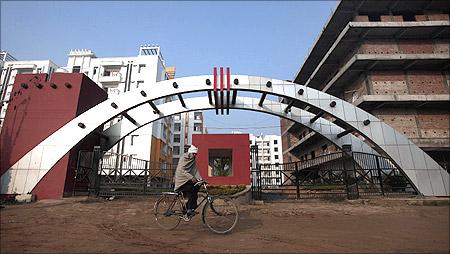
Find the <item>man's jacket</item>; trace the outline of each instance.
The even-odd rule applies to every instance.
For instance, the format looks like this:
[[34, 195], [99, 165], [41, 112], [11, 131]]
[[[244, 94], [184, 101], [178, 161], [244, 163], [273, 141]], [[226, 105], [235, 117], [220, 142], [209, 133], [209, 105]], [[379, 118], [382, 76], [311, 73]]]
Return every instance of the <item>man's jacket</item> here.
[[199, 173], [196, 163], [195, 158], [192, 154], [186, 152], [180, 160], [177, 166], [174, 179], [175, 185], [174, 190], [177, 191], [181, 186], [189, 181], [194, 177], [198, 180], [202, 179]]

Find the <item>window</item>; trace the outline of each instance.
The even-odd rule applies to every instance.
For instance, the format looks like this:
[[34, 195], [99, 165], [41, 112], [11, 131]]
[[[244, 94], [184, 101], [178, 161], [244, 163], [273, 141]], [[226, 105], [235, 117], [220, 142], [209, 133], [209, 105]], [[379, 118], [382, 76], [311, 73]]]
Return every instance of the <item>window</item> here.
[[168, 147], [166, 143], [163, 143], [162, 151], [164, 156], [166, 156], [168, 153]]
[[79, 66], [73, 66], [72, 71], [74, 73], [80, 73], [81, 67]]
[[174, 143], [180, 143], [180, 134], [174, 134]]
[[208, 168], [208, 176], [232, 176], [233, 173], [232, 168], [232, 149], [209, 149], [208, 152], [209, 163]]
[[416, 21], [415, 14], [413, 13], [408, 13], [401, 15], [403, 16], [403, 20], [406, 21]]
[[311, 151], [310, 155], [311, 153], [311, 159], [314, 159], [315, 157], [315, 151]]
[[278, 147], [275, 147], [274, 150], [276, 152], [278, 152]]
[[194, 119], [197, 120], [201, 120], [202, 113], [200, 112], [194, 112]]
[[161, 133], [164, 140], [167, 140], [167, 134], [165, 126], [162, 124], [160, 125], [162, 125], [161, 128]]
[[131, 135], [131, 145], [132, 147], [135, 143], [137, 139], [138, 135]]
[[31, 68], [23, 68], [21, 69], [17, 69], [17, 74], [31, 74], [33, 73], [33, 69]]
[[275, 155], [275, 159], [279, 159], [279, 156], [277, 155]]
[[174, 116], [174, 120], [181, 120], [181, 115], [179, 114], [175, 115]]
[[173, 149], [173, 154], [175, 155], [179, 155], [180, 153], [180, 147], [178, 146], [174, 146]]
[[201, 123], [194, 123], [194, 131], [201, 131]]
[[369, 21], [381, 21], [381, 18], [379, 14], [378, 15], [376, 14], [369, 14], [368, 17]]
[[181, 131], [181, 123], [174, 123], [174, 131]]
[[274, 140], [274, 144], [278, 144], [278, 140]]
[[142, 69], [145, 68], [146, 65], [144, 64], [139, 64], [138, 69], [138, 73], [141, 73]]
[[103, 76], [116, 76], [120, 75], [120, 69], [105, 69], [103, 73]]
[[327, 145], [323, 145], [322, 147], [322, 151], [324, 154], [327, 150]]
[[98, 67], [94, 67], [93, 71], [93, 75], [95, 75], [97, 73]]

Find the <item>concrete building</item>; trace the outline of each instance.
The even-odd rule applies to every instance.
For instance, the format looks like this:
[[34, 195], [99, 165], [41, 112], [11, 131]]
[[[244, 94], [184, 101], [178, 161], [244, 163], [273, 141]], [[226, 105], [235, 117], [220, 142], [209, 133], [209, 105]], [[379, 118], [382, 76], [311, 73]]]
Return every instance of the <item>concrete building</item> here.
[[174, 123], [173, 146], [173, 164], [177, 165], [180, 157], [182, 157], [192, 143], [192, 134], [208, 134], [207, 129], [204, 122], [203, 113], [200, 111], [193, 111], [195, 112], [182, 113], [174, 116]]
[[17, 59], [12, 56], [12, 55], [5, 51], [1, 50], [0, 51], [0, 71], [2, 71], [4, 63], [8, 61], [17, 61]]
[[[149, 45], [144, 45], [139, 48], [139, 52], [137, 56], [125, 57], [116, 57], [98, 58], [93, 51], [87, 49], [75, 50], [71, 50], [68, 56], [67, 66], [63, 68], [64, 72], [83, 73], [93, 80], [107, 92], [109, 98], [119, 97], [123, 93], [155, 84], [155, 82], [170, 79], [165, 66], [165, 61], [163, 57], [159, 46]], [[140, 128], [122, 141], [112, 150], [112, 152], [129, 155], [136, 158], [157, 162], [172, 163], [172, 149], [171, 138], [173, 131], [172, 120], [171, 116], [158, 121]], [[117, 117], [104, 126], [105, 129], [122, 119]], [[147, 112], [133, 112], [133, 114], [147, 114]], [[163, 101], [158, 100], [153, 103], [158, 104]]]
[[36, 60], [18, 61], [8, 53], [2, 50], [0, 53], [1, 74], [0, 83], [1, 84], [0, 95], [1, 102], [0, 107], [0, 130], [2, 128], [10, 98], [15, 78], [17, 74], [36, 74], [45, 73], [50, 76], [53, 72], [59, 68], [57, 65], [50, 60]]
[[[303, 64], [294, 78], [295, 83], [303, 84], [337, 96], [371, 113], [408, 137], [442, 166], [448, 170], [450, 165], [449, 125], [450, 119], [449, 76], [449, 16], [448, 1], [434, 0], [420, 0], [408, 1], [341, 1], [328, 21]], [[327, 142], [319, 135], [289, 121], [281, 120], [281, 129], [283, 144], [283, 157], [285, 162], [289, 162], [314, 158], [319, 155], [336, 151], [336, 147]]]
[[283, 162], [282, 151], [281, 136], [275, 135], [263, 135], [263, 134], [256, 136], [250, 133], [250, 145], [258, 145], [258, 162], [261, 164], [275, 164], [277, 163], [282, 164]]
[[249, 136], [250, 142], [250, 146], [257, 145], [258, 147], [258, 164], [270, 164], [274, 167], [265, 167], [260, 170], [268, 169], [269, 171], [265, 172], [261, 172], [264, 179], [264, 184], [275, 185], [279, 185], [284, 182], [284, 176], [276, 171], [282, 168], [278, 168], [278, 164], [282, 164], [283, 162], [282, 147], [281, 136], [275, 135], [262, 135], [255, 136], [251, 134]]

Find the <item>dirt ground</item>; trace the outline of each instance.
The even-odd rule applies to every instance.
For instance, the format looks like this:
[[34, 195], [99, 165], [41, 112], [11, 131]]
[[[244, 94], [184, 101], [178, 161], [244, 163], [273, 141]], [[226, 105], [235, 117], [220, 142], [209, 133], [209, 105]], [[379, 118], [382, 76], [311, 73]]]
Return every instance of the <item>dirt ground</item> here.
[[352, 203], [346, 201], [336, 202], [316, 201], [312, 202], [300, 201], [269, 203], [257, 205], [239, 205], [240, 221], [232, 233], [225, 235], [217, 235], [209, 231], [202, 223], [198, 215], [189, 223], [183, 222], [173, 231], [160, 230], [154, 220], [152, 210], [155, 198], [121, 198], [110, 201], [99, 199], [76, 198], [42, 201], [31, 204], [9, 205], [1, 210], [1, 253], [162, 253], [336, 253], [449, 253], [449, 206], [416, 206], [389, 202], [372, 204]]

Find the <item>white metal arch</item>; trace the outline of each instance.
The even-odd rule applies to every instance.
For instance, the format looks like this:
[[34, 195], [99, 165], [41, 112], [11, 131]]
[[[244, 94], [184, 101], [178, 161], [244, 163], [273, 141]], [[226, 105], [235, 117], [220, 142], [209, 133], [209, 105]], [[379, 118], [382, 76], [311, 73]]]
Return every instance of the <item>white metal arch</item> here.
[[[401, 134], [372, 115], [338, 98], [311, 88], [285, 81], [261, 77], [241, 75], [232, 75], [230, 79], [239, 81], [231, 85], [231, 90], [242, 91], [250, 91], [276, 95], [298, 101], [320, 110], [348, 124], [355, 131], [374, 144], [375, 150], [390, 157], [403, 171], [420, 193], [427, 196], [449, 196], [449, 174], [424, 152]], [[16, 163], [1, 178], [1, 193], [18, 193], [17, 189], [4, 180], [9, 177], [14, 181], [15, 175], [24, 171], [38, 170], [37, 179], [41, 179], [56, 162], [61, 158], [76, 144], [91, 132], [107, 121], [122, 113], [158, 98], [192, 92], [212, 90], [213, 88], [204, 81], [208, 79], [212, 80], [214, 76], [208, 75], [181, 78], [159, 82], [155, 85], [143, 89], [144, 93], [137, 91], [127, 93], [114, 101], [109, 99], [90, 109], [68, 123], [39, 144]], [[321, 129], [324, 134], [329, 131], [329, 126], [324, 128], [316, 121], [306, 123], [306, 126], [312, 129]], [[28, 181], [23, 191], [31, 191], [38, 181]], [[283, 110], [284, 117], [291, 119], [293, 113]]]
[[[185, 99], [186, 108], [177, 101], [169, 102], [158, 106], [160, 114], [153, 113], [146, 117], [140, 117], [136, 115], [132, 115], [133, 119], [141, 125], [137, 125], [125, 119], [124, 119], [104, 131], [102, 136], [107, 136], [108, 140], [102, 145], [102, 150], [109, 150], [118, 142], [138, 129], [150, 123], [166, 117], [181, 113], [192, 111], [214, 109], [214, 105], [209, 104], [207, 96]], [[341, 138], [337, 138], [336, 134], [344, 131], [344, 129], [329, 121], [323, 118], [318, 119], [316, 125], [306, 126], [315, 115], [309, 112], [297, 108], [293, 108], [289, 119], [309, 128], [323, 136], [340, 148], [344, 145], [348, 144], [352, 145], [353, 151], [369, 153], [377, 153], [371, 147], [353, 135], [347, 135]], [[283, 113], [287, 104], [266, 100], [262, 108], [258, 105], [259, 99], [248, 97], [236, 97], [236, 103], [230, 106], [231, 109], [237, 109], [261, 112], [281, 117], [286, 117]], [[144, 110], [151, 112], [150, 106], [144, 109], [140, 106], [139, 110]], [[327, 132], [322, 131], [326, 128]]]

